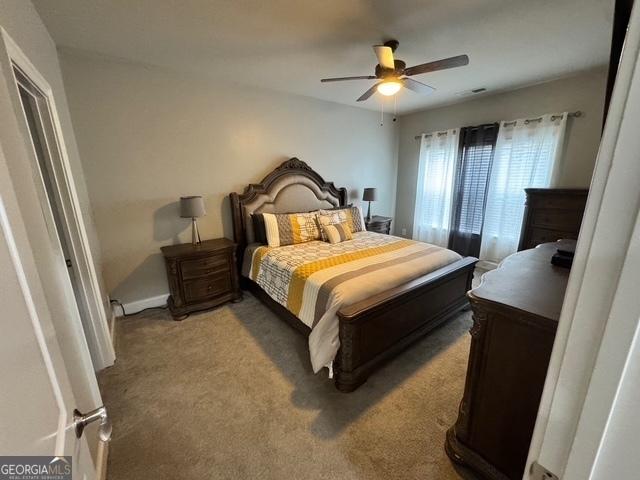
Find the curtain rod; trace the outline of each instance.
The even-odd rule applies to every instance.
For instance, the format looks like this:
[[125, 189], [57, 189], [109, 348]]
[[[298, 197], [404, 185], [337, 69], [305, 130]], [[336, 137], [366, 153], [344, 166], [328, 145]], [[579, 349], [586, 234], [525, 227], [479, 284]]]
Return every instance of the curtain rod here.
[[[583, 112], [579, 110], [568, 113], [568, 117], [572, 117], [576, 118], [582, 116]], [[524, 123], [528, 123], [536, 121], [541, 121], [543, 117], [535, 117], [537, 118], [526, 119]], [[415, 136], [414, 139], [421, 139], [423, 135], [427, 137], [432, 136], [433, 132], [428, 134], [424, 134]], [[554, 114], [550, 117], [552, 121], [557, 119], [561, 117], [561, 114]], [[448, 133], [445, 131], [436, 132], [437, 136], [442, 136]], [[506, 125], [513, 125], [517, 122], [516, 120], [503, 123]]]

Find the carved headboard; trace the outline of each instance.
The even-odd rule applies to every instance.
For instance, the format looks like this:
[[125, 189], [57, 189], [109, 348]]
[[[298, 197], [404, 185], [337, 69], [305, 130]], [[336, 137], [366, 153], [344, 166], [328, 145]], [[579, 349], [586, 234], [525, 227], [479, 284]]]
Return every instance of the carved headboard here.
[[265, 177], [260, 183], [248, 185], [241, 194], [235, 192], [230, 194], [234, 239], [238, 246], [238, 261], [241, 266], [245, 247], [254, 241], [253, 223], [251, 213], [284, 213], [313, 211], [322, 208], [329, 208], [346, 205], [347, 195], [346, 188], [336, 188], [332, 182], [325, 182], [322, 177], [304, 162], [296, 158], [292, 158], [284, 162]]

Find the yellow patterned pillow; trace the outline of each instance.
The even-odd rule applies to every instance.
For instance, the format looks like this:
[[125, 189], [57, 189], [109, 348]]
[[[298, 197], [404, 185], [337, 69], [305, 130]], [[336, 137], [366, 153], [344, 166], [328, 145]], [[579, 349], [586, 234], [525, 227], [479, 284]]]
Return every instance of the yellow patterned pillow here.
[[263, 215], [268, 246], [273, 247], [283, 246], [307, 242], [315, 240], [320, 240], [321, 236], [319, 227], [316, 220], [316, 215], [313, 211], [312, 213], [301, 213], [279, 214], [264, 213]]
[[351, 232], [357, 232], [364, 231], [365, 229], [364, 221], [361, 209], [358, 207], [350, 207], [348, 208], [333, 210], [319, 210], [317, 216], [321, 231], [322, 239], [326, 241], [327, 239], [322, 228], [324, 225], [328, 225], [346, 222]]
[[349, 226], [347, 222], [338, 223], [327, 225], [323, 225], [322, 228], [323, 233], [329, 243], [334, 244], [343, 242], [347, 240], [352, 240], [353, 236]]

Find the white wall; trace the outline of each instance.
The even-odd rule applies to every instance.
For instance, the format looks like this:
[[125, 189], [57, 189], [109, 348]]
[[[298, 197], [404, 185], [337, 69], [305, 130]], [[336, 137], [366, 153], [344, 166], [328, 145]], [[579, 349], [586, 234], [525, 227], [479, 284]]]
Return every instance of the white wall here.
[[317, 100], [230, 85], [221, 85], [210, 79], [183, 75], [154, 67], [89, 56], [75, 51], [61, 50], [60, 55], [64, 77], [102, 249], [104, 279], [112, 296], [125, 303], [166, 294], [168, 290], [160, 246], [190, 241], [190, 220], [179, 218], [177, 202], [181, 195], [203, 194], [208, 214], [198, 222], [202, 238], [232, 237], [228, 194], [262, 178], [283, 160], [295, 155], [306, 162], [327, 180], [349, 189], [349, 201], [359, 201], [364, 187], [378, 187], [381, 199], [372, 206], [374, 213], [391, 215], [395, 211], [397, 152], [396, 124], [387, 116], [383, 127], [378, 113]]
[[[73, 321], [69, 312], [68, 298], [61, 279], [68, 281], [66, 269], [62, 266], [55, 244], [55, 233], [49, 232], [42, 210], [37, 166], [25, 159], [32, 158], [33, 152], [11, 72], [8, 68], [0, 73], [0, 138], [10, 172], [12, 184], [19, 195], [21, 215], [30, 237], [31, 246], [45, 293], [47, 302], [73, 390], [78, 409], [84, 411], [93, 409], [101, 402], [92, 366], [87, 362], [88, 352], [85, 338], [78, 335], [79, 326]], [[55, 45], [31, 3], [25, 0], [2, 0], [0, 4], [0, 24], [51, 86], [69, 156], [72, 171], [75, 181], [97, 271], [100, 272], [99, 246], [91, 218], [91, 211], [82, 169], [74, 137]], [[91, 428], [87, 438], [94, 452], [97, 442], [95, 428]], [[104, 299], [107, 308], [108, 300], [105, 292]], [[1, 66], [8, 66], [5, 60]]]
[[594, 167], [601, 133], [606, 79], [606, 69], [599, 69], [562, 79], [499, 94], [484, 96], [465, 102], [403, 116], [399, 120], [399, 149], [395, 231], [398, 235], [404, 227], [408, 235], [412, 234], [419, 149], [419, 141], [414, 138], [421, 133], [513, 119], [534, 117], [542, 114], [578, 110], [584, 112], [582, 117], [569, 120], [563, 162], [557, 187], [588, 187]]

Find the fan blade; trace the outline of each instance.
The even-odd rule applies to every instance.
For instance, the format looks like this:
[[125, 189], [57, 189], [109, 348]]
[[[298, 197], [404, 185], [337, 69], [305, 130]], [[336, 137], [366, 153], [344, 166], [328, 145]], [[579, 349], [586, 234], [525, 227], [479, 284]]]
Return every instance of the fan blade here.
[[352, 80], [371, 79], [375, 79], [378, 77], [374, 76], [354, 76], [352, 77], [342, 77], [328, 78], [322, 79], [319, 81], [324, 82], [330, 82], [343, 81]]
[[378, 85], [383, 82], [378, 82], [370, 88], [356, 100], [359, 102], [364, 101], [371, 97], [376, 90]]
[[467, 55], [462, 55], [418, 65], [404, 69], [404, 74], [409, 76], [431, 72], [452, 68], [468, 65], [469, 59]]
[[425, 84], [417, 81], [410, 78], [402, 78], [401, 80], [404, 87], [418, 93], [423, 94], [429, 94], [436, 90], [435, 88]]
[[384, 68], [391, 69], [395, 69], [395, 66], [393, 52], [391, 48], [387, 46], [381, 45], [374, 45], [373, 48], [378, 59], [378, 63]]

